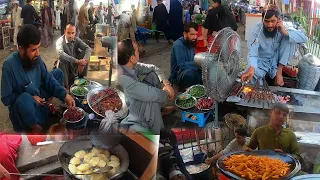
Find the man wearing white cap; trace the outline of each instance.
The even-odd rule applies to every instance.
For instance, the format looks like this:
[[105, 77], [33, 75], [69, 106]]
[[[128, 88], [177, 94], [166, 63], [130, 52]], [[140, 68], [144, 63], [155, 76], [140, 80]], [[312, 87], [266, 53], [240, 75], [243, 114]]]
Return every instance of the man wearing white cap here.
[[19, 30], [19, 26], [20, 28], [22, 24], [21, 13], [22, 8], [20, 7], [19, 6], [19, 1], [15, 0], [13, 3], [12, 18], [14, 30], [14, 35], [13, 39], [14, 43], [14, 47], [11, 48], [11, 51], [15, 51], [17, 48], [17, 37]]

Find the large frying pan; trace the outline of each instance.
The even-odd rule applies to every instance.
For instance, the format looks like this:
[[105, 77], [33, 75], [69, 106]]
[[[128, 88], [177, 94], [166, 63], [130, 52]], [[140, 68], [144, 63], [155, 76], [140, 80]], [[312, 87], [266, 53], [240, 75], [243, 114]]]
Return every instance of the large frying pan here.
[[[77, 179], [69, 170], [68, 167], [70, 159], [74, 156], [75, 153], [81, 150], [89, 150], [93, 148], [93, 146], [90, 139], [90, 136], [81, 136], [80, 138], [70, 141], [64, 143], [61, 147], [58, 153], [58, 158], [61, 165], [66, 172], [70, 175]], [[129, 164], [129, 158], [128, 154], [126, 150], [123, 146], [119, 144], [119, 145], [113, 147], [109, 149], [110, 153], [120, 158], [121, 164], [120, 168], [117, 174], [111, 177], [110, 179], [118, 179], [128, 170]]]
[[240, 151], [232, 153], [227, 154], [219, 158], [216, 164], [218, 168], [223, 174], [229, 178], [237, 180], [241, 180], [244, 179], [232, 173], [226, 169], [223, 162], [225, 158], [227, 158], [231, 156], [232, 155], [236, 155], [243, 154], [247, 156], [251, 155], [258, 156], [267, 156], [273, 159], [277, 159], [278, 158], [284, 162], [287, 163], [291, 164], [289, 173], [284, 177], [281, 179], [290, 179], [297, 173], [301, 170], [301, 165], [299, 161], [295, 158], [288, 154], [282, 153], [278, 153], [274, 151], [268, 150], [258, 150], [256, 151], [249, 152], [245, 151]]

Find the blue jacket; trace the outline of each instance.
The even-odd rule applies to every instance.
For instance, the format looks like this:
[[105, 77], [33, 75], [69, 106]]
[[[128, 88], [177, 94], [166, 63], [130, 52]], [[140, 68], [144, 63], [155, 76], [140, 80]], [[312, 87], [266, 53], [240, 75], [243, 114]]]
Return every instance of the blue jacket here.
[[184, 39], [184, 37], [182, 37], [180, 38], [174, 42], [173, 47], [171, 53], [171, 73], [169, 79], [170, 82], [173, 82], [172, 81], [180, 78], [179, 74], [184, 70], [189, 69], [194, 70], [198, 70], [198, 68], [194, 63], [195, 50], [193, 47], [189, 47]]

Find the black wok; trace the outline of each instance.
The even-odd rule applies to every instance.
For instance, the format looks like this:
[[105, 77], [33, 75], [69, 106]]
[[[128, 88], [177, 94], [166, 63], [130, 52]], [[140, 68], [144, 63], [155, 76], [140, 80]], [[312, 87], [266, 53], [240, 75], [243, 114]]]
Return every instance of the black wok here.
[[[90, 136], [81, 136], [80, 138], [70, 141], [64, 143], [61, 147], [58, 154], [58, 158], [60, 163], [63, 168], [68, 174], [76, 179], [79, 179], [74, 176], [73, 176], [68, 167], [70, 159], [73, 158], [75, 153], [81, 150], [86, 150], [84, 151], [90, 150], [94, 147], [93, 146], [90, 139]], [[118, 144], [118, 145], [108, 149], [111, 154], [115, 155], [120, 158], [121, 163], [120, 168], [116, 175], [113, 176], [109, 179], [118, 179], [128, 170], [129, 164], [129, 158], [128, 154], [126, 150], [122, 145]]]
[[222, 173], [229, 178], [233, 179], [238, 180], [244, 179], [232, 173], [226, 169], [224, 163], [223, 164], [224, 159], [229, 157], [232, 155], [236, 155], [243, 154], [247, 156], [251, 155], [258, 156], [268, 156], [269, 158], [276, 159], [278, 158], [284, 162], [290, 164], [290, 170], [288, 174], [281, 179], [290, 179], [297, 173], [301, 170], [301, 165], [299, 161], [295, 158], [288, 154], [282, 153], [278, 153], [274, 151], [268, 150], [259, 150], [257, 151], [248, 152], [246, 151], [240, 151], [232, 153], [227, 154], [219, 158], [216, 164], [221, 173]]

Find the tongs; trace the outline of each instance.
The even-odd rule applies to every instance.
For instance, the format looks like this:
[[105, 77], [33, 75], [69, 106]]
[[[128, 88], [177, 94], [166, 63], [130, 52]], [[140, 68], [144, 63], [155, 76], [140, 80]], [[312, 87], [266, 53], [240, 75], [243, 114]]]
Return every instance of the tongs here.
[[91, 104], [92, 107], [99, 103], [100, 101], [110, 96], [110, 94], [106, 94], [106, 93], [101, 97], [96, 100], [96, 101]]

